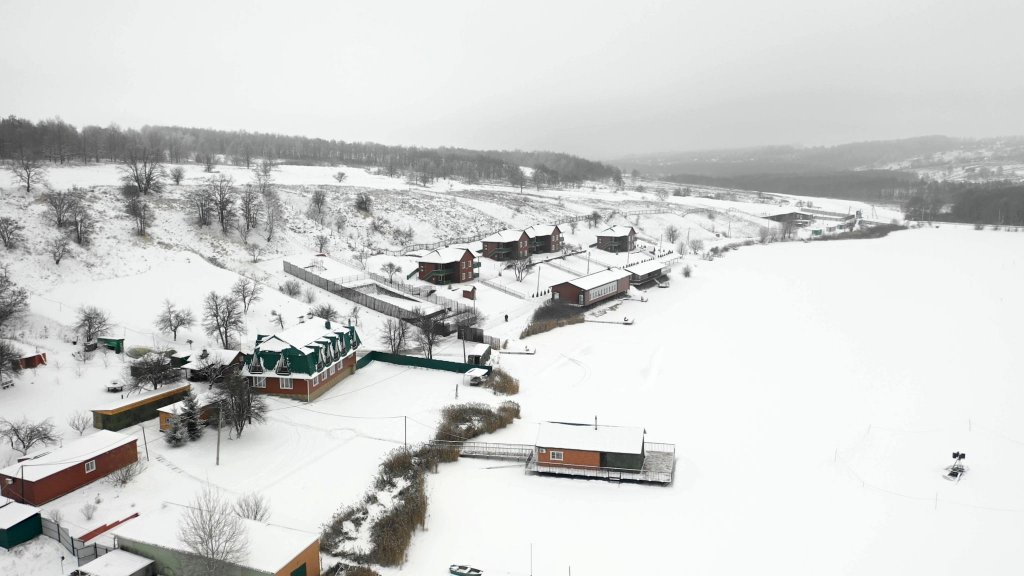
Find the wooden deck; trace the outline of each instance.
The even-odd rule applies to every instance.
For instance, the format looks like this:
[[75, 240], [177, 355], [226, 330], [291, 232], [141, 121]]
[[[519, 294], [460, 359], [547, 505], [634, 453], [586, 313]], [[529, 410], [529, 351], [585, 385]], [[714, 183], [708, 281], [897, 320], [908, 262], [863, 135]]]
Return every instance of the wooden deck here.
[[534, 445], [479, 442], [432, 441], [431, 445], [441, 447], [458, 449], [460, 457], [472, 457], [525, 462], [525, 471], [533, 473], [604, 479], [611, 481], [628, 481], [668, 485], [672, 483], [674, 477], [675, 455], [675, 445], [649, 442], [645, 442], [645, 459], [641, 469], [631, 469], [554, 465], [541, 465], [534, 458]]

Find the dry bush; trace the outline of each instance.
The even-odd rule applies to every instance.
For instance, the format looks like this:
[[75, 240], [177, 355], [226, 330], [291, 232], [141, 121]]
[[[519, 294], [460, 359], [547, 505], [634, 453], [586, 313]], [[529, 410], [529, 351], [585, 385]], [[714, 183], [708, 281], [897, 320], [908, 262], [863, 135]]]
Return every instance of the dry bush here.
[[136, 461], [115, 471], [108, 476], [110, 482], [116, 486], [125, 486], [136, 478], [145, 468], [145, 464], [140, 461]]
[[254, 492], [241, 495], [235, 502], [233, 508], [236, 514], [241, 517], [261, 522], [266, 522], [270, 516], [270, 502], [262, 495]]
[[559, 327], [581, 323], [585, 320], [580, 309], [554, 300], [550, 300], [535, 310], [530, 322], [520, 335], [521, 338], [549, 331]]
[[682, 275], [687, 278], [691, 277], [692, 273], [692, 269], [689, 265], [685, 265], [682, 270]]
[[78, 432], [81, 437], [85, 430], [92, 426], [93, 422], [92, 415], [86, 411], [76, 411], [69, 416], [67, 422], [69, 427]]
[[384, 566], [398, 566], [404, 563], [406, 553], [415, 530], [425, 525], [428, 499], [425, 489], [425, 477], [420, 473], [399, 494], [399, 498], [391, 508], [377, 519], [370, 531], [370, 540], [373, 547], [369, 555], [369, 561]]
[[519, 393], [519, 381], [507, 372], [500, 368], [494, 368], [491, 373], [489, 378], [484, 382], [484, 387], [491, 389], [495, 394], [508, 395], [514, 395]]
[[88, 521], [92, 520], [97, 509], [97, 505], [93, 503], [89, 502], [84, 504], [80, 510], [81, 513], [85, 520]]
[[280, 287], [281, 292], [291, 297], [297, 297], [301, 294], [302, 286], [300, 282], [296, 280], [286, 280]]

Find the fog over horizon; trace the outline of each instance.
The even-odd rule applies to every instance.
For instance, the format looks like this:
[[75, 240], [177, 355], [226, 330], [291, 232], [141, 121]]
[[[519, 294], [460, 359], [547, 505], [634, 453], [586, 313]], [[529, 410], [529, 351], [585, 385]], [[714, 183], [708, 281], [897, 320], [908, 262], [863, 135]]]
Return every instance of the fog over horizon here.
[[1019, 37], [1024, 5], [1007, 1], [900, 1], [822, 2], [810, 0], [691, 2], [346, 2], [183, 2], [165, 4], [119, 1], [98, 3], [0, 1], [0, 113], [37, 120], [58, 116], [73, 124], [176, 125], [278, 133], [399, 145], [563, 151], [601, 160], [633, 154], [791, 144], [811, 146], [940, 134], [964, 138], [1024, 134], [1024, 84]]

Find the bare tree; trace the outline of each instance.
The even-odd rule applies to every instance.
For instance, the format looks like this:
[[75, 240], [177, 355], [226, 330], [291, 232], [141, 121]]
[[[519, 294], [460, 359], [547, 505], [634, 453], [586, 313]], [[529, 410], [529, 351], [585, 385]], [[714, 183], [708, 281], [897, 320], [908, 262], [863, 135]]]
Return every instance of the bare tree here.
[[341, 171], [339, 171], [333, 176], [336, 181], [340, 184], [344, 182], [346, 180], [347, 176], [345, 172]]
[[239, 204], [241, 211], [241, 220], [239, 224], [239, 230], [243, 239], [247, 238], [250, 231], [257, 226], [260, 217], [262, 212], [263, 198], [259, 191], [258, 187], [251, 185], [247, 185], [243, 187], [239, 197]]
[[393, 282], [393, 278], [395, 274], [402, 272], [402, 267], [398, 266], [394, 263], [389, 261], [381, 267], [381, 271], [388, 276], [389, 282]]
[[2, 375], [4, 369], [10, 368], [21, 356], [21, 351], [11, 342], [6, 340], [0, 339], [0, 375]]
[[149, 203], [143, 196], [138, 187], [133, 184], [127, 183], [122, 186], [122, 194], [125, 199], [125, 212], [134, 218], [136, 226], [136, 234], [140, 236], [145, 236], [148, 227], [152, 222], [155, 215]]
[[361, 192], [356, 195], [355, 206], [358, 211], [368, 214], [372, 214], [372, 198], [367, 192]]
[[175, 185], [180, 185], [183, 180], [185, 176], [185, 171], [183, 167], [179, 166], [175, 166], [169, 170], [169, 176]]
[[66, 237], [62, 235], [52, 238], [46, 245], [47, 250], [53, 259], [55, 264], [59, 265], [62, 259], [70, 253], [70, 243]]
[[215, 154], [206, 154], [198, 157], [198, 160], [202, 163], [204, 168], [204, 172], [209, 173], [213, 173], [216, 166], [217, 160]]
[[126, 385], [126, 394], [139, 393], [150, 390], [155, 390], [165, 384], [178, 380], [181, 375], [180, 370], [171, 363], [169, 358], [165, 353], [149, 352], [133, 362], [131, 366], [125, 366], [122, 372], [122, 377]]
[[87, 411], [82, 410], [74, 412], [68, 417], [67, 422], [68, 426], [79, 433], [80, 436], [92, 425], [93, 421], [91, 414]]
[[689, 241], [689, 246], [691, 253], [698, 254], [703, 251], [704, 247], [704, 242], [699, 239], [693, 239]]
[[674, 225], [670, 225], [664, 229], [664, 234], [666, 239], [670, 244], [674, 244], [680, 235], [680, 230]]
[[214, 204], [212, 192], [206, 188], [200, 188], [200, 189], [189, 191], [186, 197], [187, 202], [194, 209], [197, 219], [198, 226], [207, 226], [211, 224], [211, 214], [213, 210], [213, 204]]
[[207, 334], [216, 337], [225, 349], [231, 349], [233, 336], [244, 331], [244, 318], [239, 299], [232, 294], [220, 295], [210, 291], [204, 299], [204, 308], [203, 327]]
[[219, 407], [224, 424], [231, 427], [236, 438], [240, 437], [248, 424], [264, 422], [267, 406], [263, 396], [253, 392], [248, 380], [237, 373], [233, 371], [225, 375], [224, 380], [214, 385], [215, 401]]
[[409, 331], [409, 325], [405, 321], [393, 318], [388, 318], [384, 324], [383, 331], [380, 337], [382, 343], [389, 349], [392, 354], [396, 354], [405, 348], [408, 339]]
[[76, 201], [73, 205], [69, 215], [69, 223], [71, 227], [71, 231], [77, 243], [84, 247], [90, 244], [97, 227], [97, 222], [88, 204], [84, 201]]
[[442, 325], [438, 314], [427, 314], [420, 307], [413, 310], [413, 318], [410, 320], [417, 329], [416, 334], [416, 339], [425, 358], [430, 359], [433, 357], [433, 350], [441, 336]]
[[264, 221], [267, 243], [272, 241], [278, 224], [283, 218], [283, 205], [276, 190], [270, 188], [263, 194], [265, 215]]
[[74, 187], [68, 191], [52, 191], [44, 193], [42, 197], [46, 205], [46, 209], [48, 214], [53, 220], [56, 227], [61, 228], [67, 224], [71, 213], [74, 208], [79, 202], [80, 195], [78, 188]]
[[588, 226], [591, 228], [596, 227], [601, 221], [601, 215], [597, 210], [593, 210], [587, 217]]
[[234, 511], [240, 517], [261, 522], [266, 522], [270, 516], [270, 502], [262, 494], [251, 492], [239, 496], [234, 505]]
[[85, 342], [90, 342], [94, 340], [101, 334], [109, 330], [112, 325], [110, 318], [106, 312], [94, 306], [84, 306], [79, 308], [76, 323], [72, 328], [77, 332], [82, 334]]
[[528, 274], [529, 270], [533, 264], [531, 257], [524, 258], [511, 261], [510, 265], [517, 281], [522, 281]]
[[23, 231], [24, 227], [21, 223], [14, 218], [8, 216], [4, 216], [0, 218], [0, 238], [5, 248], [10, 249], [17, 247], [24, 239]]
[[218, 491], [208, 485], [202, 489], [184, 509], [179, 521], [178, 538], [195, 556], [187, 573], [199, 576], [215, 576], [227, 572], [228, 565], [240, 563], [248, 554], [248, 536], [242, 518], [237, 515], [228, 501], [224, 499]]
[[155, 324], [159, 330], [172, 333], [172, 337], [176, 342], [177, 333], [179, 329], [192, 327], [195, 323], [195, 317], [191, 310], [177, 308], [169, 299], [165, 299], [162, 305], [162, 309], [157, 318]]
[[210, 192], [213, 206], [216, 211], [223, 234], [227, 235], [229, 229], [233, 226], [236, 215], [235, 208], [236, 194], [233, 183], [233, 179], [229, 176], [225, 175], [220, 175], [207, 178], [206, 185]]
[[28, 294], [27, 290], [17, 285], [10, 276], [9, 271], [9, 266], [6, 264], [0, 264], [0, 328], [2, 328], [11, 321], [20, 317], [28, 310]]
[[358, 262], [363, 270], [367, 270], [367, 262], [370, 255], [370, 251], [364, 247], [355, 252], [355, 257]]
[[321, 253], [326, 253], [330, 247], [331, 239], [328, 235], [321, 233], [314, 236], [314, 242], [318, 252]]
[[578, 226], [578, 221], [574, 220], [569, 223], [569, 225], [572, 233], [575, 234], [577, 230]]
[[309, 311], [315, 316], [332, 322], [339, 321], [340, 313], [334, 306], [329, 303], [322, 303], [315, 306]]
[[28, 155], [20, 154], [13, 161], [9, 168], [13, 173], [14, 181], [19, 183], [25, 187], [27, 193], [31, 194], [33, 187], [45, 184], [47, 169], [44, 163], [40, 159], [33, 155]]
[[145, 196], [151, 193], [158, 193], [163, 191], [166, 172], [162, 163], [162, 153], [145, 147], [130, 149], [119, 167], [122, 182], [126, 185], [134, 186], [140, 195]]
[[61, 437], [56, 432], [55, 426], [48, 419], [37, 422], [32, 422], [23, 417], [20, 421], [14, 422], [0, 417], [0, 437], [7, 441], [13, 450], [25, 455], [36, 445], [48, 445], [57, 443]]
[[263, 291], [263, 287], [262, 283], [253, 278], [241, 276], [232, 287], [231, 294], [243, 305], [243, 313], [247, 313], [252, 303], [261, 299]]
[[256, 243], [246, 244], [246, 251], [250, 254], [253, 263], [259, 263], [259, 257], [264, 253], [264, 248]]
[[309, 217], [318, 223], [322, 224], [325, 211], [327, 207], [327, 194], [325, 190], [317, 188], [319, 189], [314, 190], [310, 200], [308, 211]]

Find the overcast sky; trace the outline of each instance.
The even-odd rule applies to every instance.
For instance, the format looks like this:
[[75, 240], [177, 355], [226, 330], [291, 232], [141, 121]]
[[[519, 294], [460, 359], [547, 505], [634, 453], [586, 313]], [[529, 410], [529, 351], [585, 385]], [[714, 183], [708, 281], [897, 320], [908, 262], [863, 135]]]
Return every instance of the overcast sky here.
[[170, 124], [265, 131], [392, 144], [562, 150], [602, 159], [632, 153], [775, 144], [812, 145], [935, 134], [975, 136], [1024, 134], [1024, 3], [1018, 1], [823, 0], [592, 1], [230, 2], [0, 1], [0, 112], [37, 120], [58, 115], [74, 124]]

